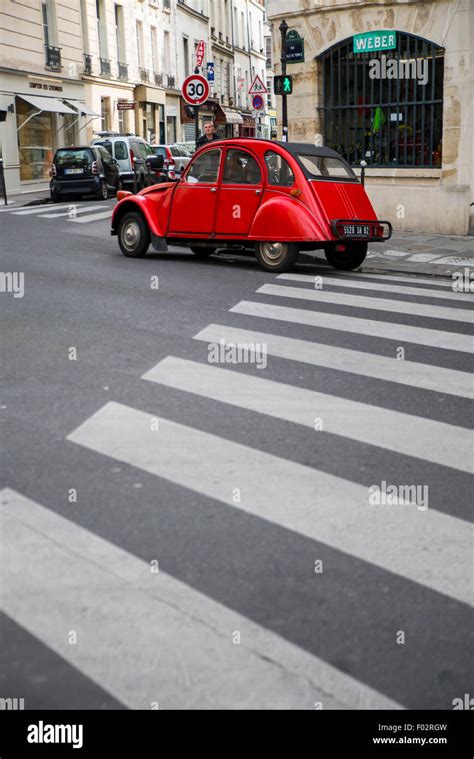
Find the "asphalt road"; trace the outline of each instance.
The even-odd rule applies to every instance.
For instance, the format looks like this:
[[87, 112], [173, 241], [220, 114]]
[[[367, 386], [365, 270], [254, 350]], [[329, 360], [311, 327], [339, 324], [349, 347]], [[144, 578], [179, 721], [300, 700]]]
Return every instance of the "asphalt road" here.
[[[46, 217], [69, 209], [0, 209], [2, 271], [24, 273], [24, 297], [0, 292], [4, 387], [1, 404], [4, 433], [1, 522], [2, 645], [0, 649], [0, 698], [24, 698], [26, 708], [415, 708], [448, 709], [472, 687], [472, 444], [467, 436], [472, 422], [472, 296], [453, 294], [449, 281], [390, 275], [339, 274], [323, 265], [297, 264], [294, 279], [265, 273], [252, 260], [220, 255], [202, 263], [186, 250], [134, 260], [124, 258], [109, 233], [108, 203], [83, 202], [75, 221], [65, 216]], [[235, 364], [222, 341], [256, 348]], [[389, 485], [397, 486], [395, 502], [383, 502]], [[404, 487], [419, 486], [406, 501]]]

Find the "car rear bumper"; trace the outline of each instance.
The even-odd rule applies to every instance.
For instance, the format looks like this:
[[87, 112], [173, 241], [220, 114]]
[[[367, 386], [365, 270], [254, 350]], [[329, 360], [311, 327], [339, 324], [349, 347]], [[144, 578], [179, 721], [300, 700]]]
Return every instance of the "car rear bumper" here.
[[331, 231], [335, 238], [341, 240], [357, 240], [375, 242], [381, 242], [390, 239], [392, 232], [392, 224], [388, 221], [356, 219], [336, 219], [330, 221]]
[[56, 178], [51, 181], [50, 186], [51, 192], [58, 194], [65, 194], [94, 193], [98, 192], [102, 180], [100, 176], [96, 175], [92, 177], [72, 179], [68, 179]]

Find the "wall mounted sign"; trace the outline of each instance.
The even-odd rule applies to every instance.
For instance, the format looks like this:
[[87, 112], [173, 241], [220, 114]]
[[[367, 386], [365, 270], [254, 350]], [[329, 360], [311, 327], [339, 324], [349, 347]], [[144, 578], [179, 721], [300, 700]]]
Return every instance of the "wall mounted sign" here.
[[396, 36], [396, 31], [392, 30], [379, 30], [358, 34], [353, 36], [353, 52], [357, 54], [378, 51], [395, 49], [397, 45]]
[[286, 37], [286, 59], [287, 63], [297, 63], [304, 62], [304, 40], [296, 30], [288, 30]]

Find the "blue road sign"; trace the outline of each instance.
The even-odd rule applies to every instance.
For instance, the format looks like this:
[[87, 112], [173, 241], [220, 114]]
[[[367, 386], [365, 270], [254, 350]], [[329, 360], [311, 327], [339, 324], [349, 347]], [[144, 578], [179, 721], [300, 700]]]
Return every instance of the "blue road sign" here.
[[257, 110], [261, 110], [264, 106], [264, 101], [261, 95], [254, 95], [252, 99], [252, 104], [254, 109]]
[[207, 62], [206, 66], [207, 70], [207, 80], [213, 82], [215, 77], [214, 76], [214, 62]]

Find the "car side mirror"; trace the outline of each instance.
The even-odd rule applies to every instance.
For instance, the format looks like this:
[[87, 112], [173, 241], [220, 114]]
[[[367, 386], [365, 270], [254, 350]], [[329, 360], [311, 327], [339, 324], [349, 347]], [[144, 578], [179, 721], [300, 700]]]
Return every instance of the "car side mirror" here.
[[164, 160], [162, 155], [154, 155], [148, 157], [146, 161], [148, 168], [155, 171], [163, 169]]

